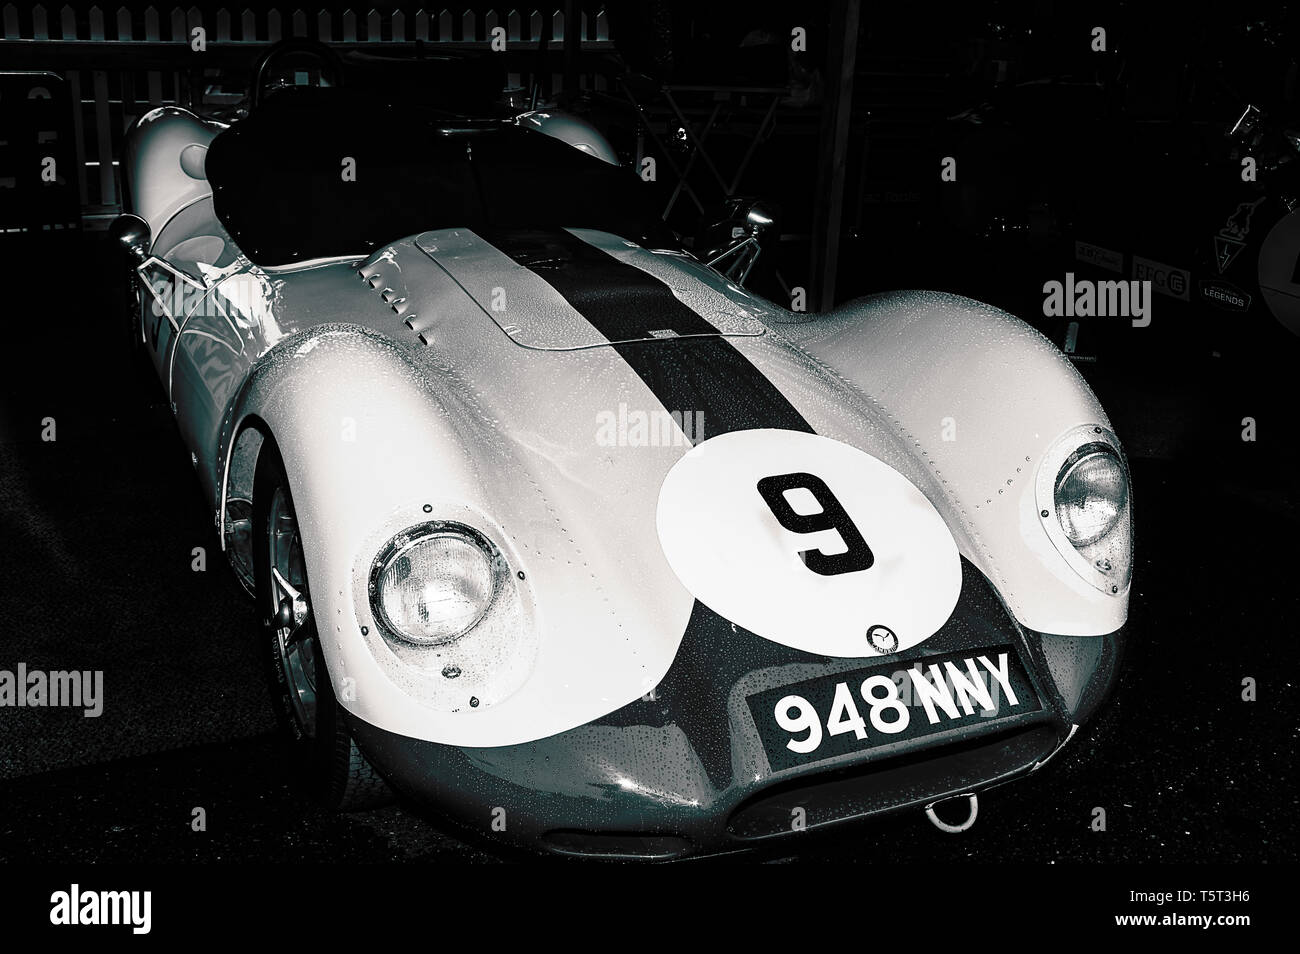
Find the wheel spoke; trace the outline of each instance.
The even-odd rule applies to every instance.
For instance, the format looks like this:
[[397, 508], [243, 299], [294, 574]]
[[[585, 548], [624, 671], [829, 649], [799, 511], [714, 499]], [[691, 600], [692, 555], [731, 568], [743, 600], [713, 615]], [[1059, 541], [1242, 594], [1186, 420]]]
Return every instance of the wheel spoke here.
[[271, 576], [271, 598], [273, 605], [273, 625], [279, 645], [279, 655], [295, 717], [306, 735], [315, 736], [316, 706], [314, 628], [309, 625], [311, 613], [300, 535], [285, 492], [282, 487], [275, 492], [270, 509], [270, 530], [268, 542]]

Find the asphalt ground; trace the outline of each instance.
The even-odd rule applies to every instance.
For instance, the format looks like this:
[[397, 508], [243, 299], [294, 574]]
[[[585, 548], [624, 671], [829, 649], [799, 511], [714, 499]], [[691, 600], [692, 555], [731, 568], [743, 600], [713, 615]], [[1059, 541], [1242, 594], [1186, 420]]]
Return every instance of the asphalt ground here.
[[[186, 453], [169, 414], [141, 367], [124, 360], [120, 286], [99, 238], [88, 235], [52, 250], [60, 279], [4, 307], [5, 344], [0, 362], [0, 599], [4, 608], [0, 668], [105, 670], [104, 710], [97, 719], [69, 709], [0, 709], [0, 861], [488, 861], [516, 858], [496, 850], [488, 834], [466, 837], [408, 805], [342, 816], [314, 807], [296, 788], [275, 728], [255, 648], [253, 613], [224, 563]], [[1128, 647], [1120, 685], [1100, 715], [1040, 774], [983, 795], [976, 827], [959, 836], [943, 835], [913, 812], [823, 835], [808, 835], [759, 857], [763, 860], [920, 861], [1279, 861], [1296, 859], [1296, 582], [1300, 487], [1295, 477], [1297, 340], [1264, 321], [1249, 326], [1190, 310], [1121, 345], [1097, 334], [1096, 361], [1078, 364], [1102, 398], [1132, 459], [1139, 550]], [[1243, 416], [1257, 418], [1258, 440], [1240, 440]], [[1242, 679], [1257, 680], [1258, 701], [1242, 701]], [[39, 439], [46, 417], [56, 420], [57, 441]], [[195, 807], [206, 810], [207, 831], [190, 829]], [[192, 570], [194, 547], [206, 548], [207, 570]], [[1107, 812], [1104, 833], [1090, 825], [1099, 806]], [[984, 290], [1026, 296], [1023, 285]]]

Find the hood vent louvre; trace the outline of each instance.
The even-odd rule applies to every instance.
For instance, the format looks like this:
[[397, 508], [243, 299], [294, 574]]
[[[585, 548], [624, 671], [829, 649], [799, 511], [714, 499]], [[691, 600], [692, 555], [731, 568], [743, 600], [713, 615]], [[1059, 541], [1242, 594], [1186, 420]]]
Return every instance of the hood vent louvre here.
[[432, 336], [426, 330], [432, 322], [419, 318], [409, 297], [400, 267], [393, 258], [393, 247], [379, 251], [358, 269], [358, 275], [371, 288], [377, 290], [381, 300], [410, 331], [415, 332], [420, 342], [427, 346], [432, 342]]

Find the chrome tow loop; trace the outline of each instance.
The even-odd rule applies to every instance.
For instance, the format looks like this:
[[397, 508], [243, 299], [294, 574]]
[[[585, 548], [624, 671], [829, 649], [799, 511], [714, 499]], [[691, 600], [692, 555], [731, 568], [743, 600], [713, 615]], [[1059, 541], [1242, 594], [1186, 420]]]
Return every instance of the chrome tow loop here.
[[[936, 828], [946, 833], [959, 833], [967, 830], [972, 827], [976, 820], [978, 813], [978, 796], [974, 793], [968, 793], [961, 796], [955, 796], [932, 803], [926, 806], [925, 811], [926, 816]], [[939, 819], [934, 810], [936, 805], [955, 800], [965, 797], [969, 804], [969, 817], [959, 825], [953, 825]]]

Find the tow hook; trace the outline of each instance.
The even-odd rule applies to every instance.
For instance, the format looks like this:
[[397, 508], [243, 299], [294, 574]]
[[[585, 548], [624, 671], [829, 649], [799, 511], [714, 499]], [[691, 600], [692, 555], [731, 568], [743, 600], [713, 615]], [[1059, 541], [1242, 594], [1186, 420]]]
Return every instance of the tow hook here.
[[[925, 814], [932, 824], [941, 831], [954, 834], [963, 832], [972, 827], [976, 820], [978, 813], [978, 799], [976, 793], [967, 793], [962, 795], [954, 796], [931, 803], [925, 807]], [[950, 824], [940, 819], [935, 812], [935, 807], [957, 801], [961, 799], [967, 799], [969, 807], [969, 816], [965, 821], [957, 825]]]

